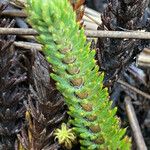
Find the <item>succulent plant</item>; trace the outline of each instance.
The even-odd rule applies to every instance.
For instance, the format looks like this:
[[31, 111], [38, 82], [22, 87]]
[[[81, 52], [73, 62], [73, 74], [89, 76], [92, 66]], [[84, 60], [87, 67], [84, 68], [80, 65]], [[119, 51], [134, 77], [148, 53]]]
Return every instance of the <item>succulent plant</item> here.
[[117, 108], [111, 108], [111, 101], [109, 101], [109, 96], [106, 88], [103, 88], [103, 80], [104, 74], [98, 72], [99, 68], [96, 64], [96, 61], [94, 60], [95, 52], [94, 50], [90, 51], [90, 45], [86, 43], [86, 38], [84, 34], [84, 30], [82, 29], [79, 30], [79, 26], [76, 22], [76, 16], [71, 6], [68, 2], [68, 0], [61, 0], [63, 1], [55, 0], [52, 1], [48, 0], [28, 0], [27, 12], [29, 16], [28, 19], [29, 23], [39, 32], [39, 36], [37, 38], [38, 41], [43, 44], [43, 50], [45, 54], [47, 59], [52, 65], [54, 73], [51, 73], [51, 77], [56, 81], [56, 86], [58, 90], [62, 93], [69, 108], [68, 114], [72, 117], [70, 121], [74, 126], [74, 130], [79, 137], [80, 137], [81, 149], [109, 149], [113, 150], [120, 149], [128, 150], [131, 146], [129, 139], [127, 137], [123, 137], [126, 131], [125, 129], [120, 129], [119, 119], [115, 116]]

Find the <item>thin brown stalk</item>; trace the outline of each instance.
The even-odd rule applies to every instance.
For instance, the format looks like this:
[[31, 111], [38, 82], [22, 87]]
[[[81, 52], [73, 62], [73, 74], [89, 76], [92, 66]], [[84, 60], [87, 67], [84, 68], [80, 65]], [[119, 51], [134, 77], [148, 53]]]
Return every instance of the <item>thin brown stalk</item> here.
[[130, 89], [138, 94], [139, 94], [144, 97], [150, 100], [150, 95], [134, 87], [123, 81], [119, 79], [117, 82], [121, 84], [121, 85], [126, 87]]
[[126, 110], [130, 124], [130, 125], [132, 129], [135, 141], [137, 145], [138, 150], [147, 150], [147, 148], [143, 138], [139, 124], [134, 110], [133, 106], [131, 102], [131, 98], [130, 97], [126, 97], [125, 100], [125, 104]]
[[[110, 38], [124, 38], [131, 39], [129, 38], [138, 39], [150, 39], [150, 33], [148, 32], [141, 32], [139, 31], [135, 32], [137, 31], [132, 32], [118, 31], [102, 31], [98, 30], [100, 31], [85, 30], [85, 35], [89, 37], [98, 37], [107, 38], [105, 37]], [[14, 34], [19, 35], [38, 35], [37, 31], [33, 29], [19, 28], [0, 28], [0, 34], [3, 35], [9, 34], [14, 35]]]
[[35, 36], [31, 35], [17, 35], [20, 37], [27, 40], [34, 40], [35, 41], [36, 40]]
[[150, 33], [148, 32], [133, 31], [133, 32], [117, 31], [95, 31], [87, 30], [86, 29], [85, 34], [90, 37], [94, 37], [109, 38], [122, 38], [131, 39], [129, 38], [134, 39], [150, 39]]
[[36, 30], [32, 29], [20, 28], [0, 28], [0, 35], [37, 35], [38, 34]]
[[14, 44], [16, 47], [20, 47], [24, 49], [35, 49], [39, 51], [42, 51], [42, 45], [40, 44], [28, 42], [18, 41], [19, 42], [14, 42]]
[[18, 10], [6, 10], [4, 11], [3, 11], [1, 15], [3, 16], [16, 17], [27, 17], [27, 15], [24, 11]]

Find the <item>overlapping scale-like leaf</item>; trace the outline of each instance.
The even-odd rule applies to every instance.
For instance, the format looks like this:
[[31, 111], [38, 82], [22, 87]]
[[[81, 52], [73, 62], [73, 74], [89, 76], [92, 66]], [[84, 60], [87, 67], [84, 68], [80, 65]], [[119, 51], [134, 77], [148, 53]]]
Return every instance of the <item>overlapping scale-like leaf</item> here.
[[57, 89], [61, 92], [64, 97], [69, 108], [69, 114], [72, 118], [70, 121], [74, 127], [76, 134], [80, 136], [81, 149], [96, 150], [94, 149], [129, 150], [130, 148], [130, 142], [126, 137], [124, 140], [125, 129], [120, 129], [120, 124], [117, 117], [115, 117], [116, 112], [116, 108], [112, 109], [111, 107], [111, 103], [108, 98], [108, 93], [106, 88], [103, 88], [103, 73], [100, 74], [98, 71], [99, 69], [94, 59], [95, 51], [90, 49], [90, 45], [86, 43], [86, 38], [84, 34], [84, 30], [80, 28], [78, 23], [76, 23], [76, 16], [71, 6], [67, 0], [28, 0], [28, 4], [27, 9], [29, 16], [29, 23], [39, 32], [39, 36], [37, 38], [40, 43], [43, 44], [43, 50], [45, 53], [47, 60], [52, 64], [54, 73], [50, 75], [56, 82]]

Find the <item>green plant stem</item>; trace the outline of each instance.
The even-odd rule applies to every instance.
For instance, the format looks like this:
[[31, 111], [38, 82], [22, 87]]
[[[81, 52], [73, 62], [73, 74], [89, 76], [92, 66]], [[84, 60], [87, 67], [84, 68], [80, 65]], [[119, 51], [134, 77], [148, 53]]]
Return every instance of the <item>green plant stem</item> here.
[[127, 129], [120, 129], [120, 124], [119, 119], [115, 116], [117, 109], [115, 108], [111, 109], [111, 101], [109, 101], [109, 97], [107, 89], [103, 87], [103, 75], [98, 72], [99, 68], [96, 64], [96, 61], [94, 60], [95, 52], [94, 50], [90, 51], [90, 45], [86, 43], [86, 38], [84, 34], [84, 30], [82, 29], [79, 30], [79, 24], [76, 23], [76, 17], [68, 0], [28, 0], [28, 4], [27, 9], [29, 16], [29, 23], [38, 31], [39, 35], [37, 38], [40, 43], [43, 44], [43, 50], [49, 63], [51, 63], [53, 68], [54, 73], [50, 75], [56, 82], [57, 89], [62, 93], [64, 97], [69, 108], [69, 114], [72, 118], [70, 121], [74, 127], [76, 134], [80, 137], [81, 149], [90, 150], [103, 149], [118, 150], [129, 150], [131, 146], [130, 141], [127, 137], [123, 138], [123, 137]]

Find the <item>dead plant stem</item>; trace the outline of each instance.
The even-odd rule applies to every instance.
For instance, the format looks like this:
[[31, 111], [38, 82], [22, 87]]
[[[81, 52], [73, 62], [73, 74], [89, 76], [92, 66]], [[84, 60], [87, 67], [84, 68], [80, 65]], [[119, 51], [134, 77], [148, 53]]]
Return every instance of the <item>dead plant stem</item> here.
[[150, 95], [138, 89], [123, 81], [119, 79], [117, 82], [121, 84], [121, 85], [126, 87], [130, 89], [138, 94], [139, 94], [144, 97], [150, 100]]
[[143, 138], [139, 124], [135, 113], [134, 108], [131, 102], [131, 98], [127, 96], [126, 98], [125, 96], [125, 105], [127, 114], [130, 124], [130, 125], [132, 129], [135, 141], [137, 145], [138, 150], [147, 150], [147, 148]]

